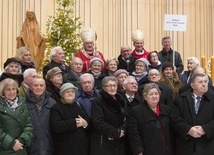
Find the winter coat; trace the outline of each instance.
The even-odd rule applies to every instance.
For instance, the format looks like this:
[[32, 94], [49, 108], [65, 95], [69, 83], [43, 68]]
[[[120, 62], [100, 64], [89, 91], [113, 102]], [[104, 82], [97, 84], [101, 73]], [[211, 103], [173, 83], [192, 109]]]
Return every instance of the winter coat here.
[[46, 83], [46, 90], [51, 93], [51, 97], [58, 103], [60, 102], [60, 98], [61, 98], [59, 93], [60, 91], [60, 89], [55, 86], [50, 80], [47, 80]]
[[66, 73], [63, 75], [63, 79], [64, 83], [70, 82], [71, 83], [75, 86], [79, 88], [80, 88], [80, 84], [79, 86], [80, 81], [80, 77], [79, 77], [73, 73], [74, 72], [70, 70], [70, 71]]
[[[176, 155], [212, 155], [214, 151], [214, 106], [213, 99], [214, 93], [211, 91], [206, 92], [202, 97], [197, 115], [195, 112], [194, 105], [194, 101], [192, 97], [192, 93], [190, 90], [186, 92], [181, 94], [180, 94], [176, 97], [174, 102], [176, 107], [172, 114], [173, 127], [177, 133], [176, 151]], [[192, 136], [188, 135], [188, 133], [191, 127], [195, 126], [198, 125], [202, 127], [205, 132], [205, 135], [204, 135], [199, 138], [193, 138]], [[195, 154], [192, 153], [195, 148]]]
[[50, 109], [56, 102], [55, 100], [50, 97], [50, 93], [46, 91], [45, 92], [45, 96], [42, 107], [41, 113], [39, 114], [36, 104], [33, 98], [32, 97], [32, 92], [29, 90], [26, 94], [26, 102], [28, 109], [32, 122], [34, 130], [33, 131], [33, 136], [30, 147], [29, 148], [27, 152], [28, 152], [28, 155], [53, 155], [53, 151], [52, 136], [50, 131], [49, 122]]
[[[21, 95], [18, 98], [18, 106], [14, 112], [11, 108], [9, 108], [4, 99], [5, 98], [0, 97], [0, 147], [0, 154], [3, 155], [26, 155], [26, 147], [30, 146], [31, 139], [33, 135], [32, 133], [33, 128], [29, 114], [26, 105], [25, 97], [24, 99]], [[15, 144], [15, 139], [18, 139], [23, 145], [23, 150], [17, 151], [13, 151], [13, 147]]]
[[[91, 141], [90, 145], [91, 149], [90, 151], [90, 155], [125, 155], [125, 139], [124, 137], [120, 138], [120, 133], [123, 129], [126, 133], [126, 127], [125, 118], [126, 120], [125, 112], [124, 110], [125, 106], [124, 102], [120, 95], [116, 95], [116, 100], [111, 96], [107, 94], [104, 90], [101, 90], [98, 95], [94, 100], [92, 103], [91, 112], [92, 127]], [[114, 140], [109, 140], [109, 138], [111, 138]]]
[[153, 112], [146, 102], [143, 104], [141, 104], [137, 106], [133, 107], [129, 113], [128, 122], [128, 136], [131, 147], [134, 155], [138, 155], [139, 153], [143, 153], [143, 155], [173, 155], [174, 153], [173, 139], [172, 128], [170, 122], [170, 108], [164, 104], [160, 104], [160, 115], [158, 116]]
[[[75, 102], [71, 104], [60, 103], [56, 104], [51, 108], [50, 115], [50, 124], [53, 137], [54, 149], [54, 155], [88, 155], [89, 151], [89, 142], [87, 130], [91, 129], [90, 128], [90, 122], [88, 118], [86, 116], [84, 108], [79, 104], [79, 103]], [[87, 121], [88, 125], [86, 128], [81, 127], [77, 128], [76, 122], [75, 118], [78, 118], [78, 114], [79, 115]]]
[[78, 90], [76, 96], [76, 101], [80, 103], [84, 108], [86, 112], [86, 114], [87, 114], [90, 119], [91, 117], [91, 106], [92, 102], [96, 96], [96, 95], [98, 92], [98, 90], [94, 88], [93, 90], [93, 94], [89, 94], [85, 93], [81, 88], [79, 89]]
[[[162, 64], [165, 62], [169, 62], [173, 63], [173, 52], [172, 48], [169, 52], [164, 51], [164, 48], [163, 50], [158, 52], [158, 57]], [[179, 75], [181, 74], [184, 68], [182, 60], [179, 52], [175, 51], [174, 52], [175, 57], [174, 62], [175, 67], [176, 65], [176, 71], [178, 74]]]
[[[94, 78], [95, 81], [94, 86], [96, 89], [101, 90], [102, 88], [102, 82], [103, 78], [107, 75], [103, 72], [102, 71], [98, 78]], [[92, 72], [91, 71], [90, 69], [88, 73], [93, 75], [94, 76]]]
[[134, 55], [130, 55], [129, 59], [128, 57], [128, 61], [121, 57], [123, 56], [119, 55], [118, 58], [118, 63], [119, 61], [118, 68], [119, 69], [124, 69], [128, 71], [130, 75], [135, 69], [135, 61], [138, 59], [133, 56]]
[[58, 63], [52, 60], [50, 61], [52, 62], [48, 63], [45, 67], [44, 65], [43, 72], [43, 77], [45, 80], [45, 77], [48, 71], [53, 68], [55, 67], [59, 67], [62, 72], [65, 73], [69, 72], [70, 71], [70, 67], [64, 64], [65, 66], [65, 68], [63, 68], [61, 63]]
[[33, 61], [31, 61], [29, 65], [24, 64], [20, 62], [21, 66], [22, 73], [24, 73], [25, 70], [31, 68], [35, 69], [35, 65]]

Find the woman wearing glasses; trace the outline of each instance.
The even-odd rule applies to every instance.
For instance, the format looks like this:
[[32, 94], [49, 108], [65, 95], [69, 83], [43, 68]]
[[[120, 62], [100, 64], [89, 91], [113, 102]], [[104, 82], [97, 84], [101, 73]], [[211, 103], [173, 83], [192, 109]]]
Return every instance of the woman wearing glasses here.
[[106, 76], [102, 81], [102, 88], [98, 95], [92, 103], [91, 112], [92, 125], [93, 127], [91, 137], [91, 147], [90, 154], [93, 155], [125, 155], [125, 140], [124, 138], [126, 127], [125, 119], [126, 121], [124, 106], [124, 102], [120, 95], [117, 94], [117, 78], [113, 76]]

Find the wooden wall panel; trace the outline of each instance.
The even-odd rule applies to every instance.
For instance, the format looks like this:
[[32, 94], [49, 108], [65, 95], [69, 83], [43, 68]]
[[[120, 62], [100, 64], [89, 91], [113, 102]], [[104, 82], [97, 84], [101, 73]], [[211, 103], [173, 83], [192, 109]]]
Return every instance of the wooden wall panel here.
[[[172, 37], [173, 41], [172, 49], [179, 51], [184, 61], [185, 67], [187, 57], [191, 56], [195, 56], [199, 58], [204, 55], [209, 59], [214, 53], [213, 51], [214, 47], [214, 20], [213, 22], [214, 14], [214, 0], [158, 0], [74, 0], [75, 4], [76, 16], [81, 18], [84, 26], [90, 26], [97, 34], [98, 39], [96, 43], [98, 50], [104, 53], [105, 58], [116, 57], [119, 55], [121, 45], [127, 44], [133, 48], [131, 37], [132, 32], [137, 29], [141, 30], [145, 36], [145, 48], [150, 51], [154, 49], [158, 51], [162, 49], [161, 40], [162, 37], [168, 35]], [[0, 65], [2, 66], [6, 59], [15, 55], [16, 47], [16, 38], [20, 33], [27, 9], [31, 9], [35, 11], [37, 19], [40, 24], [41, 31], [44, 35], [46, 31], [46, 24], [48, 19], [48, 15], [54, 15], [56, 6], [56, 0], [1, 0], [0, 3]], [[187, 32], [181, 32], [163, 31], [164, 14], [179, 14], [187, 15]]]

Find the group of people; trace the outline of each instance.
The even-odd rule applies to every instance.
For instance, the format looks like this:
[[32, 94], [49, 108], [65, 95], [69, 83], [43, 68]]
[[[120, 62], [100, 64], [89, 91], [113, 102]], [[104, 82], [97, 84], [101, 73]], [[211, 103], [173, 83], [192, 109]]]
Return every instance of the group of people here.
[[132, 40], [135, 48], [133, 52], [128, 45], [122, 46], [118, 58], [112, 58], [105, 61], [103, 54], [94, 47], [94, 32], [89, 28], [83, 28], [81, 35], [84, 48], [73, 57], [69, 67], [64, 63], [65, 57], [63, 49], [58, 46], [53, 48], [50, 53], [50, 62], [43, 69], [43, 77], [40, 77], [36, 71], [28, 48], [24, 47], [18, 48], [15, 58], [8, 58], [4, 64], [5, 71], [1, 76], [0, 81], [0, 154], [41, 155], [143, 155], [211, 155], [214, 151], [214, 104], [212, 100], [214, 93], [212, 81], [205, 73], [197, 58], [191, 56], [187, 60], [187, 71], [183, 71], [183, 63], [179, 53], [171, 49], [171, 38], [165, 36], [162, 40], [163, 50], [159, 52], [155, 51], [148, 52], [144, 48], [144, 38], [142, 32], [137, 30], [132, 33]]

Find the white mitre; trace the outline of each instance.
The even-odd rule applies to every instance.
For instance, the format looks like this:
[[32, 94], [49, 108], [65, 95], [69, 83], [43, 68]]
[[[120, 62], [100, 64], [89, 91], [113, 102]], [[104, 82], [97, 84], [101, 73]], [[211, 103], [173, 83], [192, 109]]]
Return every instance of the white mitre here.
[[139, 30], [136, 30], [132, 33], [132, 37], [131, 38], [133, 42], [138, 41], [136, 40], [144, 41], [144, 37], [143, 33]]
[[94, 33], [91, 28], [87, 27], [84, 27], [81, 32], [80, 35], [82, 42], [94, 42]]

